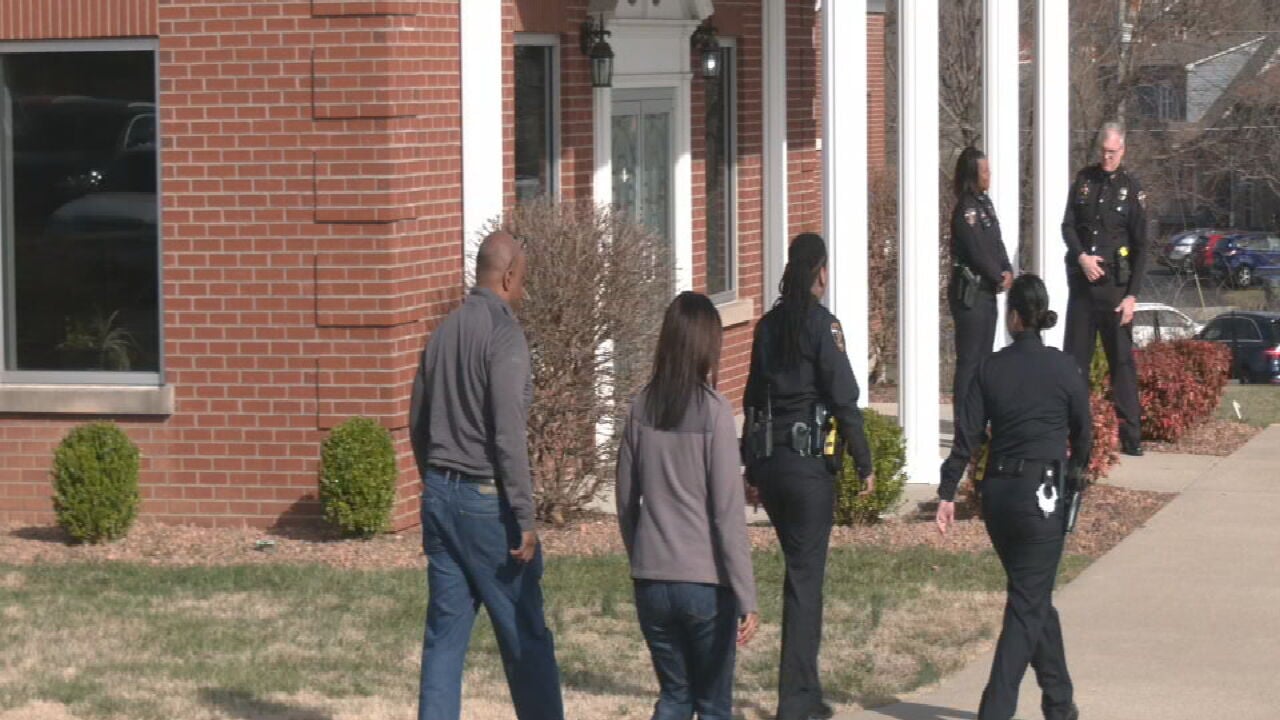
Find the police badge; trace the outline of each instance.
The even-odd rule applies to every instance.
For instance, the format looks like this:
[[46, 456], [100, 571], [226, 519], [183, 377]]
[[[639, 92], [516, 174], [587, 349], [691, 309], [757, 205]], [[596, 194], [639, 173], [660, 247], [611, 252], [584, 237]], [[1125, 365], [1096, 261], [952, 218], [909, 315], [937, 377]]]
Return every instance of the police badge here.
[[1085, 182], [1080, 187], [1079, 195], [1082, 202], [1088, 199], [1090, 192], [1090, 187], [1089, 183]]
[[1125, 202], [1129, 194], [1129, 190], [1127, 186], [1123, 186], [1119, 189], [1118, 198], [1118, 202]]
[[975, 226], [977, 217], [977, 210], [974, 208], [967, 208], [964, 213], [964, 217], [967, 223], [971, 226]]

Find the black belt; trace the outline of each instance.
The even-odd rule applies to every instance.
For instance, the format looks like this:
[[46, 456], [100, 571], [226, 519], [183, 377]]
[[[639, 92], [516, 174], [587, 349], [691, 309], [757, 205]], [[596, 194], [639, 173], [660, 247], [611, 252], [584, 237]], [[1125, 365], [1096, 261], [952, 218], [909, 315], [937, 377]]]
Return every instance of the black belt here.
[[454, 469], [430, 464], [429, 469], [442, 475], [448, 480], [481, 485], [496, 485], [496, 480], [491, 477], [485, 477], [473, 475]]
[[1053, 464], [1058, 461], [1017, 458], [1002, 456], [990, 458], [987, 465], [988, 473], [1003, 475], [1018, 475], [1027, 470], [1042, 470], [1047, 466]]

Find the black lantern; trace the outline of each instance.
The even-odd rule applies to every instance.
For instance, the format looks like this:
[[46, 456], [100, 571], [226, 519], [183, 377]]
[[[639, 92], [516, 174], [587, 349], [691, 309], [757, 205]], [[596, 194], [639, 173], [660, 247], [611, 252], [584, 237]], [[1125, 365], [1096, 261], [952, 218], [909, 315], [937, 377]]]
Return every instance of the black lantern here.
[[602, 16], [597, 23], [590, 19], [584, 21], [580, 34], [580, 45], [583, 53], [588, 56], [591, 63], [592, 86], [596, 88], [609, 88], [612, 84], [614, 53], [606, 39], [611, 33], [604, 29], [604, 22]]
[[722, 57], [721, 48], [717, 39], [716, 29], [708, 23], [704, 23], [697, 28], [691, 38], [693, 46], [700, 54], [700, 65], [702, 77], [707, 80], [718, 78], [721, 72]]

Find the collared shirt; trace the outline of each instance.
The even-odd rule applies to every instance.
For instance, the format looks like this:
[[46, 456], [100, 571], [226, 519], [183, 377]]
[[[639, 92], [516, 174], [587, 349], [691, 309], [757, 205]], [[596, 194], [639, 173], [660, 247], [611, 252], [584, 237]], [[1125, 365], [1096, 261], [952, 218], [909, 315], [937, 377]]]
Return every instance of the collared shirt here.
[[1013, 343], [983, 360], [969, 385], [965, 389], [962, 415], [956, 418], [955, 440], [950, 455], [942, 465], [939, 498], [949, 501], [954, 500], [956, 489], [971, 459], [981, 448], [989, 421], [991, 429], [990, 457], [1051, 461], [1064, 460], [1069, 446], [1072, 469], [1086, 467], [1092, 445], [1092, 427], [1088, 383], [1073, 358], [1056, 349], [1045, 346], [1037, 332], [1024, 331], [1016, 334]]
[[1003, 272], [1011, 272], [1011, 265], [1002, 239], [1000, 227], [992, 202], [986, 193], [965, 193], [956, 203], [951, 220], [951, 229], [953, 260], [966, 265], [989, 283], [989, 290], [1000, 286]]
[[413, 390], [409, 420], [411, 441], [420, 472], [425, 475], [428, 466], [443, 467], [481, 478], [494, 478], [499, 482], [522, 530], [533, 530], [535, 523], [527, 434], [527, 417], [532, 398], [530, 354], [525, 336], [510, 306], [489, 289], [474, 288], [461, 306], [450, 313], [432, 335], [421, 356]]
[[1077, 260], [1082, 252], [1102, 256], [1106, 278], [1099, 282], [1116, 284], [1119, 278], [1116, 268], [1117, 252], [1125, 247], [1131, 271], [1124, 285], [1126, 295], [1136, 296], [1142, 287], [1149, 258], [1146, 213], [1147, 197], [1138, 180], [1121, 167], [1109, 174], [1096, 164], [1079, 171], [1072, 185], [1062, 223], [1062, 232], [1067, 248], [1068, 273], [1081, 273]]

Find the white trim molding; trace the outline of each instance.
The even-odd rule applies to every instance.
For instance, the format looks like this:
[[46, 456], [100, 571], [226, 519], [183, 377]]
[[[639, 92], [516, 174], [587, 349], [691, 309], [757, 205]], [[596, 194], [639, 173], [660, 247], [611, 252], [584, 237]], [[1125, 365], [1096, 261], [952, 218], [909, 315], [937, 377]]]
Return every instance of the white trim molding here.
[[786, 259], [789, 229], [788, 208], [787, 71], [786, 0], [762, 0], [764, 17], [763, 64], [763, 93], [762, 101], [764, 144], [763, 153], [763, 238], [762, 255], [763, 303], [765, 307], [771, 306], [776, 298]]

